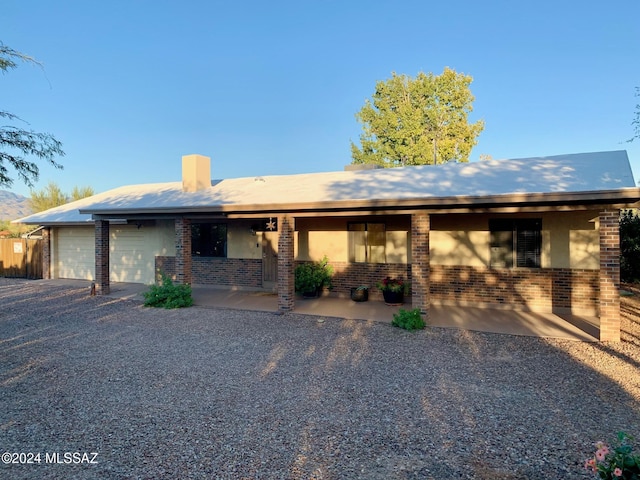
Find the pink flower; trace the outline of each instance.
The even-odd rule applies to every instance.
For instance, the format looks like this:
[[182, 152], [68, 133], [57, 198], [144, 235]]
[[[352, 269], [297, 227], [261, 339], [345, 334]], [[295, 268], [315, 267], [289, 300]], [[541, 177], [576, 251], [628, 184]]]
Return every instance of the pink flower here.
[[592, 458], [585, 461], [585, 463], [584, 468], [589, 471], [596, 472], [596, 464], [595, 459]]
[[598, 449], [595, 454], [595, 456], [598, 461], [602, 461], [604, 460], [607, 453], [608, 453], [608, 449], [605, 447]]
[[613, 474], [617, 477], [621, 477], [623, 472], [622, 471], [620, 468], [616, 467], [613, 472]]

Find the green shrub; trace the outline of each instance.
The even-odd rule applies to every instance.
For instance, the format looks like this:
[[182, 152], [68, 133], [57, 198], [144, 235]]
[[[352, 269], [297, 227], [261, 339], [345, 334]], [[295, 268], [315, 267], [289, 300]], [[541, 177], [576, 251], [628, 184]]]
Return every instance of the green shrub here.
[[192, 291], [190, 285], [183, 284], [175, 285], [169, 276], [162, 274], [161, 285], [151, 285], [149, 291], [143, 293], [145, 300], [144, 306], [155, 307], [160, 307], [168, 309], [188, 307], [193, 304]]
[[325, 255], [320, 262], [305, 263], [298, 265], [295, 269], [295, 291], [305, 293], [315, 292], [325, 287], [331, 288], [332, 284], [333, 267], [329, 263], [328, 259]]
[[411, 331], [413, 330], [424, 329], [426, 325], [420, 313], [420, 309], [416, 308], [417, 309], [409, 310], [399, 309], [398, 313], [393, 315], [392, 325], [401, 328]]
[[586, 470], [595, 474], [601, 479], [610, 480], [617, 480], [636, 479], [640, 478], [640, 455], [633, 453], [633, 447], [634, 437], [623, 432], [618, 432], [617, 437], [617, 441], [611, 446], [607, 445], [602, 441], [596, 443], [597, 450], [593, 456], [585, 461], [584, 466]]
[[620, 260], [621, 276], [621, 280], [625, 282], [632, 282], [640, 280], [640, 218], [633, 210], [624, 210], [620, 218], [620, 250], [621, 256]]

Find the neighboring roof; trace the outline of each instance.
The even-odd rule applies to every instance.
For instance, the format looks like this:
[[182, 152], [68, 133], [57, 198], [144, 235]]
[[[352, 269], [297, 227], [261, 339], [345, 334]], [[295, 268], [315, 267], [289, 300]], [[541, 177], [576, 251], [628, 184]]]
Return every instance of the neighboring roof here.
[[613, 151], [507, 160], [490, 160], [468, 163], [450, 163], [441, 165], [274, 176], [250, 177], [212, 181], [212, 188], [194, 192], [183, 192], [181, 182], [125, 186], [21, 219], [15, 222], [39, 224], [79, 223], [91, 221], [91, 214], [113, 216], [130, 214], [220, 212], [267, 212], [330, 208], [385, 207], [407, 205], [428, 207], [460, 204], [465, 202], [494, 204], [509, 199], [518, 203], [538, 201], [543, 197], [558, 202], [572, 197], [592, 200], [600, 195], [605, 199], [640, 200], [640, 190], [636, 188], [626, 151]]

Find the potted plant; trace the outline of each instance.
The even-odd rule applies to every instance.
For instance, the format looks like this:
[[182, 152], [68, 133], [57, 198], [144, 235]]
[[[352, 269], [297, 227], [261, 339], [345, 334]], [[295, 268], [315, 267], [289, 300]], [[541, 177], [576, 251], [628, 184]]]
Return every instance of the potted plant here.
[[366, 286], [361, 286], [357, 287], [351, 288], [351, 300], [355, 301], [356, 302], [363, 302], [368, 301], [368, 287]]
[[328, 259], [325, 255], [320, 262], [305, 263], [298, 265], [295, 269], [295, 290], [300, 293], [306, 298], [313, 298], [318, 296], [324, 287], [331, 287], [331, 280], [333, 272], [333, 268], [328, 264]]
[[405, 291], [408, 287], [408, 285], [402, 278], [395, 278], [388, 277], [377, 283], [377, 287], [382, 291], [385, 303], [388, 305], [402, 305], [404, 302], [404, 297]]

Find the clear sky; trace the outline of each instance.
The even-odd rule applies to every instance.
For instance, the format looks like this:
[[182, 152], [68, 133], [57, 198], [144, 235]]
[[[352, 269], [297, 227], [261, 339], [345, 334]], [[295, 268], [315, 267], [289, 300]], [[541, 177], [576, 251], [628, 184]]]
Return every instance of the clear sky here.
[[[43, 62], [45, 71], [26, 63], [0, 77], [0, 108], [22, 117], [33, 130], [53, 133], [64, 145], [63, 171], [42, 165], [37, 189], [54, 180], [67, 192], [75, 186], [91, 186], [98, 192], [128, 184], [179, 181], [182, 154], [198, 153], [212, 157], [212, 177], [219, 178], [341, 170], [351, 162], [349, 140], [358, 141], [361, 128], [354, 115], [373, 93], [376, 81], [389, 78], [393, 71], [414, 76], [421, 71], [440, 74], [446, 65], [475, 78], [470, 87], [476, 98], [471, 120], [483, 119], [486, 125], [470, 158], [475, 162], [482, 153], [497, 159], [627, 149], [637, 182], [640, 178], [640, 140], [629, 143], [640, 81], [640, 1], [583, 2], [578, 0], [496, 1], [348, 1], [267, 1], [123, 0], [96, 1], [3, 0], [0, 16], [0, 41]], [[17, 179], [10, 191], [28, 196], [30, 190]]]

